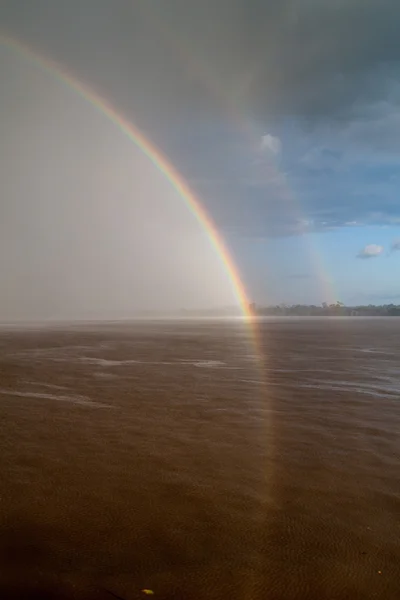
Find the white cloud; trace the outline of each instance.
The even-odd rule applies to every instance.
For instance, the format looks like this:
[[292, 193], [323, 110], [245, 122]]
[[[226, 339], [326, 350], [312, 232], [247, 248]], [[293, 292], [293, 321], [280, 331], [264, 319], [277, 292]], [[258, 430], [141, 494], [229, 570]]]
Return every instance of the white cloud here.
[[274, 155], [279, 155], [282, 149], [282, 144], [280, 139], [270, 134], [264, 134], [261, 139], [261, 150], [266, 151]]
[[357, 257], [359, 258], [366, 259], [376, 257], [382, 254], [384, 250], [383, 246], [382, 246], [375, 244], [369, 244], [371, 245], [367, 245], [358, 253]]

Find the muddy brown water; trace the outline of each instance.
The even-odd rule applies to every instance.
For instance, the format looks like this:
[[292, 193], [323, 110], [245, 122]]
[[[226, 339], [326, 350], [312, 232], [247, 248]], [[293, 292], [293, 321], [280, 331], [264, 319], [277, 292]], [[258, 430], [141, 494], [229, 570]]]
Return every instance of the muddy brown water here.
[[[394, 319], [330, 319], [267, 320], [257, 323], [258, 345], [255, 349], [248, 327], [239, 322], [165, 322], [0, 330], [0, 598], [59, 599], [145, 598], [144, 589], [152, 589], [155, 599], [204, 600], [400, 599], [400, 320]], [[262, 350], [264, 365], [253, 357]]]

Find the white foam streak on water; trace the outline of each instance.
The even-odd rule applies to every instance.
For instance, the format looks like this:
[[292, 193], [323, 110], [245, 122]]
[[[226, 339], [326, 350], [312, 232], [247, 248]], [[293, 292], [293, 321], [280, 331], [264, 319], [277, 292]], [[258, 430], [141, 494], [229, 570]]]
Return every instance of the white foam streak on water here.
[[140, 364], [144, 361], [130, 360], [113, 360], [91, 357], [82, 356], [77, 359], [80, 361], [89, 364], [101, 366], [106, 367], [111, 367], [124, 365], [135, 364]]
[[72, 357], [67, 355], [63, 357], [54, 356], [54, 349], [52, 348], [41, 352], [34, 352], [35, 355], [39, 355], [44, 358], [53, 362], [79, 362], [87, 364], [107, 368], [128, 365], [160, 365], [183, 366], [194, 366], [200, 368], [220, 368], [236, 370], [240, 369], [243, 367], [232, 366], [228, 366], [225, 362], [218, 360], [186, 359], [182, 359], [178, 361], [151, 361], [131, 359], [123, 360], [104, 359], [104, 358], [85, 356], [78, 356]]
[[63, 354], [67, 355], [71, 352], [74, 356], [78, 351], [86, 350], [84, 351], [92, 351], [96, 346], [86, 345], [68, 345], [66, 346], [57, 346], [41, 348], [31, 348], [14, 354], [14, 356], [19, 357], [29, 356], [30, 357], [35, 356], [39, 357], [43, 356], [44, 357], [53, 356], [56, 354]]
[[392, 398], [394, 399], [399, 397], [398, 387], [392, 386], [385, 386], [377, 384], [375, 385], [358, 382], [338, 381], [313, 381], [315, 382], [298, 384], [298, 387], [309, 389], [318, 389], [330, 391], [348, 392], [371, 395], [377, 398], [379, 397]]
[[104, 404], [92, 401], [88, 397], [82, 396], [74, 396], [58, 395], [40, 392], [18, 391], [10, 389], [0, 389], [0, 394], [10, 396], [14, 396], [18, 397], [40, 399], [61, 401], [79, 405], [84, 406], [114, 408], [109, 405]]
[[222, 361], [214, 360], [202, 360], [192, 363], [190, 363], [197, 367], [204, 368], [218, 368], [225, 365]]
[[36, 386], [44, 387], [49, 389], [62, 390], [69, 389], [65, 386], [46, 383], [45, 382], [23, 381], [22, 383], [29, 385]]

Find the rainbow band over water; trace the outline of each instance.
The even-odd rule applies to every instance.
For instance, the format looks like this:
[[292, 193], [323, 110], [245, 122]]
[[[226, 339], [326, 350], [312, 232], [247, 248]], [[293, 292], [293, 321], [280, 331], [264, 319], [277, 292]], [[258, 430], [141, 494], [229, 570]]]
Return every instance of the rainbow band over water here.
[[61, 65], [15, 38], [0, 33], [0, 44], [9, 48], [22, 55], [25, 60], [29, 60], [48, 73], [73, 90], [107, 118], [144, 153], [153, 164], [166, 178], [184, 201], [206, 233], [226, 271], [235, 297], [245, 317], [251, 317], [247, 295], [234, 262], [214, 223], [181, 175], [154, 144], [149, 141], [140, 129], [124, 116], [110, 103], [90, 87], [83, 83], [75, 76], [71, 74]]

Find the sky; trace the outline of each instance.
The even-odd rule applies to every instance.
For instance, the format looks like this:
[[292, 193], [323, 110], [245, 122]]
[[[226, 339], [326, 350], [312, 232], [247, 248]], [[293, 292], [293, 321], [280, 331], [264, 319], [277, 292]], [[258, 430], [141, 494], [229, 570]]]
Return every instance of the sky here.
[[[1, 32], [21, 40], [63, 65], [139, 126], [184, 177], [220, 231], [241, 274], [250, 299], [260, 304], [342, 302], [349, 304], [400, 303], [400, 203], [398, 197], [400, 173], [400, 45], [397, 28], [400, 17], [400, 4], [393, 0], [336, 0], [206, 0], [201, 3], [190, 0], [71, 0], [67, 3], [56, 0], [0, 1]], [[60, 316], [124, 314], [143, 305], [193, 308], [232, 303], [232, 290], [217, 255], [178, 195], [135, 148], [103, 117], [39, 69], [0, 45], [1, 246], [0, 275], [7, 291], [0, 316]]]

